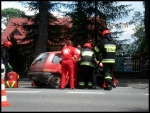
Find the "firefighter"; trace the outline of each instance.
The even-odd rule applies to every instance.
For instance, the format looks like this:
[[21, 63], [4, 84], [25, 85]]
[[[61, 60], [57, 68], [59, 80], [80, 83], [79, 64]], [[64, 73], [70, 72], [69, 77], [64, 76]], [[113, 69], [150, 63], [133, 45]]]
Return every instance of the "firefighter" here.
[[93, 52], [91, 43], [85, 43], [82, 50], [81, 49], [81, 53], [78, 61], [79, 65], [79, 88], [82, 89], [87, 88], [92, 89], [93, 87], [93, 72], [95, 67], [97, 63], [96, 57], [94, 51]]
[[78, 76], [79, 68], [78, 67], [78, 63], [77, 63], [80, 55], [80, 51], [81, 53], [80, 49], [77, 48], [79, 47], [75, 47], [75, 56], [76, 54], [74, 61], [74, 81], [75, 87], [78, 87], [78, 81], [79, 83]]
[[115, 57], [117, 44], [116, 43], [111, 36], [111, 34], [109, 30], [107, 29], [103, 31], [102, 34], [102, 40], [98, 42], [98, 43], [94, 48], [94, 50], [98, 53], [102, 55], [98, 55], [102, 57], [102, 61], [104, 74], [104, 83], [106, 83], [106, 88], [105, 86], [104, 90], [112, 90], [112, 74], [111, 74], [113, 70], [113, 68], [115, 61]]
[[63, 89], [64, 89], [66, 84], [65, 84], [67, 72], [68, 72], [70, 85], [70, 89], [75, 89], [74, 84], [74, 60], [76, 56], [75, 54], [75, 50], [73, 46], [71, 41], [69, 40], [66, 42], [66, 46], [62, 48], [64, 49], [61, 50], [62, 61], [61, 62], [61, 69], [62, 73], [60, 83], [60, 88]]
[[1, 49], [1, 59], [2, 59], [6, 69], [6, 71], [4, 81], [6, 78], [7, 73], [11, 71], [9, 62], [10, 56], [9, 52], [8, 51], [12, 46], [12, 42], [10, 41], [5, 41]]

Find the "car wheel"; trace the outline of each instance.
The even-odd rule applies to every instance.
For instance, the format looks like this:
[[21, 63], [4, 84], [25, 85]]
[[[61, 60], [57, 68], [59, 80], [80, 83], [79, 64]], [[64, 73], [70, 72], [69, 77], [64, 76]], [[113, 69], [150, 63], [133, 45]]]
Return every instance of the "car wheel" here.
[[51, 88], [59, 88], [60, 86], [60, 75], [56, 74], [55, 74], [51, 75], [51, 76], [49, 84]]
[[44, 87], [45, 85], [45, 84], [38, 81], [34, 81], [34, 84], [38, 87]]

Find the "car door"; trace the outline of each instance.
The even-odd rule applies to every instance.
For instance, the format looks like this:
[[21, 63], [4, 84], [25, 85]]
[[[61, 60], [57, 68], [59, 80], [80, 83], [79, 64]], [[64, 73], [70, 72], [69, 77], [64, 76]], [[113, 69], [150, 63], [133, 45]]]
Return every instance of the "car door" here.
[[44, 52], [46, 53], [42, 53], [38, 55], [32, 63], [30, 67], [30, 70], [28, 71], [33, 72], [43, 72], [44, 70], [42, 69], [45, 69], [45, 66], [47, 62], [47, 59], [50, 53], [48, 52]]
[[61, 55], [61, 53], [59, 52], [53, 52], [55, 53], [51, 53], [49, 57], [46, 65], [46, 69], [48, 72], [57, 73], [61, 74], [61, 68], [60, 61], [62, 60]]

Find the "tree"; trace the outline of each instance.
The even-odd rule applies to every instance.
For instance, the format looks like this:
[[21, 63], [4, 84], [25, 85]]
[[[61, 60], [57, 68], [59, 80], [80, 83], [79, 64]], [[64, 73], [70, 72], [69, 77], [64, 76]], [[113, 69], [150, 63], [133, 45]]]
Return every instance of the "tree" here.
[[[101, 33], [103, 30], [103, 29], [107, 28], [106, 23], [107, 21], [108, 25], [110, 21], [114, 21], [117, 19], [119, 19], [128, 16], [128, 13], [133, 9], [126, 9], [131, 5], [117, 5], [118, 2], [114, 1], [105, 1], [107, 2], [101, 1], [74, 1], [66, 3], [58, 1], [59, 2], [55, 2], [55, 4], [51, 2], [49, 2], [49, 9], [57, 10], [59, 6], [61, 7], [60, 3], [62, 6], [66, 6], [68, 8], [69, 6], [70, 13], [66, 13], [72, 18], [71, 24], [73, 25], [69, 32], [68, 33], [68, 37], [70, 36], [72, 37], [71, 40], [76, 43], [79, 42], [83, 43], [90, 39], [95, 41], [96, 44], [97, 42], [97, 38], [100, 37], [101, 37]], [[27, 4], [33, 9], [31, 10], [37, 10], [39, 7], [39, 1], [33, 1]], [[93, 17], [93, 20], [88, 21], [90, 20], [88, 19], [92, 17]], [[122, 25], [117, 25], [117, 27], [120, 27]], [[97, 20], [104, 20], [106, 21], [99, 21]], [[52, 37], [51, 40], [53, 40]], [[98, 19], [97, 18], [98, 16]]]
[[89, 29], [90, 23], [89, 19], [87, 15], [83, 6], [85, 5], [82, 5], [86, 2], [80, 1], [76, 2], [74, 5], [75, 7], [72, 12], [66, 13], [67, 16], [71, 17], [72, 20], [69, 22], [73, 25], [72, 26], [69, 31], [68, 34], [70, 34], [71, 37], [70, 38], [74, 43], [76, 45], [80, 44], [83, 45], [89, 38], [90, 32], [91, 34], [91, 29]]
[[[57, 10], [52, 8], [55, 6], [55, 3], [48, 2], [48, 7], [46, 21], [44, 19], [43, 16], [45, 16], [46, 12], [45, 13], [45, 14], [40, 11], [33, 16], [27, 16], [25, 17], [29, 19], [28, 20], [32, 21], [32, 23], [33, 24], [29, 25], [24, 24], [23, 27], [27, 32], [26, 36], [23, 40], [22, 38], [22, 42], [25, 41], [29, 41], [28, 48], [30, 45], [30, 51], [29, 49], [31, 55], [29, 55], [34, 57], [36, 56], [41, 52], [47, 52], [49, 47], [45, 45], [49, 44], [47, 43], [52, 43], [59, 44], [61, 41], [61, 37], [59, 36], [63, 33], [61, 33], [62, 26], [58, 25], [52, 25], [58, 20], [55, 16], [48, 11], [51, 10]], [[28, 5], [31, 11], [32, 10], [36, 11], [40, 8], [39, 7], [40, 2], [37, 1], [34, 1], [30, 2], [26, 2], [26, 4], [22, 4], [26, 6]], [[38, 28], [42, 26], [39, 26], [45, 21], [45, 22], [47, 23], [43, 26], [45, 28], [47, 29], [45, 35], [48, 33], [48, 37], [44, 42], [43, 37], [44, 36], [43, 33], [45, 33], [41, 30], [45, 30], [42, 28]], [[39, 33], [41, 32], [41, 37], [38, 36], [40, 35]], [[41, 45], [38, 46], [37, 44], [37, 43]], [[47, 28], [44, 26], [46, 25], [47, 27]], [[41, 8], [42, 10], [44, 9], [42, 8]], [[44, 7], [46, 6], [41, 6]], [[45, 46], [46, 46], [46, 47], [42, 47]], [[24, 3], [23, 1], [22, 3]], [[37, 49], [37, 45], [38, 47]], [[43, 49], [44, 48], [46, 49]], [[40, 51], [39, 50], [40, 48]]]
[[146, 37], [148, 44], [148, 50], [150, 48], [149, 39], [149, 1], [144, 1], [145, 11], [145, 16], [144, 14], [145, 20], [144, 18], [145, 22], [144, 20], [145, 26], [145, 31]]
[[[68, 7], [71, 11], [68, 13], [67, 14], [71, 15], [72, 19], [73, 25], [71, 29], [73, 33], [72, 34], [73, 40], [79, 39], [81, 36], [81, 40], [85, 40], [87, 41], [89, 40], [88, 37], [91, 37], [93, 41], [94, 39], [95, 45], [97, 42], [97, 38], [100, 37], [101, 37], [101, 33], [104, 29], [108, 28], [116, 27], [122, 29], [120, 28], [126, 27], [128, 23], [122, 24], [123, 23], [116, 24], [112, 24], [111, 27], [110, 27], [110, 23], [118, 19], [128, 16], [129, 12], [133, 10], [134, 9], [127, 9], [132, 5], [120, 5], [118, 1], [73, 1], [72, 3], [67, 6], [66, 5], [66, 9]], [[89, 21], [85, 20], [92, 17], [95, 20]], [[88, 27], [91, 29], [88, 29], [91, 32], [87, 32], [87, 26]], [[117, 33], [122, 33], [123, 32], [119, 32]], [[85, 28], [85, 24], [86, 22], [86, 26]], [[78, 35], [79, 33], [81, 35]], [[100, 20], [102, 21], [97, 21]], [[114, 37], [117, 38], [119, 37]], [[84, 19], [83, 17], [84, 15]], [[84, 28], [83, 26], [84, 24]], [[74, 29], [74, 33], [73, 31]], [[114, 32], [116, 33], [118, 32]], [[79, 15], [81, 16], [78, 16]], [[86, 34], [88, 35], [85, 35]], [[78, 36], [78, 39], [77, 37]]]
[[[145, 9], [145, 13], [144, 18], [145, 16], [145, 22], [144, 20], [145, 24], [145, 33], [148, 44], [148, 53], [150, 48], [149, 36], [150, 38], [149, 31], [150, 33], [149, 28], [149, 1], [144, 1], [143, 4], [144, 2]], [[149, 74], [149, 62], [148, 64], [148, 67], [147, 78]]]
[[48, 7], [49, 1], [40, 1], [39, 4], [39, 20], [38, 35], [36, 41], [35, 50], [34, 57], [35, 57], [40, 54], [40, 53], [45, 52], [47, 51], [48, 37], [48, 23], [49, 25], [48, 16]]
[[25, 12], [20, 10], [21, 9], [11, 8], [7, 8], [3, 9], [1, 13], [2, 18], [2, 22], [6, 27], [8, 23], [10, 19], [10, 18], [17, 17], [24, 17], [25, 16]]
[[134, 38], [133, 46], [136, 47], [135, 50], [132, 50], [132, 53], [135, 53], [133, 54], [138, 53], [147, 52], [148, 50], [148, 42], [146, 40], [145, 34], [144, 19], [144, 15], [141, 15], [143, 14], [137, 11], [133, 14], [135, 15], [133, 16], [131, 21], [129, 22], [131, 23], [135, 26], [134, 30], [133, 28], [134, 32], [132, 35], [133, 40]]
[[[35, 35], [33, 37], [33, 35], [31, 36], [30, 34], [30, 36], [33, 40], [35, 42], [34, 55], [32, 56], [36, 57], [39, 54], [43, 52], [46, 52], [47, 51], [48, 39], [52, 39], [53, 41], [53, 38], [52, 37], [48, 37], [49, 33], [49, 23], [54, 20], [55, 20], [54, 15], [53, 17], [49, 11], [52, 11], [58, 9], [53, 7], [57, 6], [55, 5], [57, 4], [47, 1], [42, 1], [44, 2], [38, 1], [32, 1], [28, 2], [21, 2], [21, 3], [29, 8], [29, 10], [35, 11], [35, 12], [39, 10], [39, 13], [34, 15], [35, 18], [33, 19], [36, 19], [32, 21], [34, 21], [36, 26], [39, 29], [33, 28], [33, 29], [31, 28], [33, 32], [31, 33]], [[57, 38], [56, 34], [53, 35], [51, 33], [51, 36], [53, 36], [55, 35]], [[51, 17], [53, 18], [48, 18]], [[53, 30], [52, 28], [51, 31]], [[56, 41], [55, 39], [54, 41]]]

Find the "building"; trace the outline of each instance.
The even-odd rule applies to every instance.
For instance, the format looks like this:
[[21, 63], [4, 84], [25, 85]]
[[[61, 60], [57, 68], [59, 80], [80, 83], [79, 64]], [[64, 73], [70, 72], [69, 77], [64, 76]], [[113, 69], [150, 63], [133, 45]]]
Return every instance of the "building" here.
[[[1, 44], [3, 44], [4, 41], [9, 40], [6, 38], [13, 34], [15, 39], [16, 39], [18, 44], [21, 45], [28, 43], [29, 42], [23, 42], [20, 40], [25, 38], [27, 33], [28, 33], [23, 27], [23, 25], [34, 25], [32, 21], [31, 21], [26, 18], [11, 18], [8, 24], [4, 30], [2, 34], [1, 40]], [[57, 21], [51, 22], [50, 25], [53, 26], [58, 26], [58, 25], [63, 27], [63, 30], [67, 30], [71, 27], [71, 23], [70, 25], [69, 23], [71, 19], [69, 18], [57, 18]], [[61, 44], [56, 44], [52, 42], [49, 42], [49, 45], [59, 45]]]
[[[10, 58], [10, 64], [12, 64], [14, 70], [18, 72], [23, 71], [23, 69], [28, 70], [29, 66], [33, 60], [31, 56], [30, 58], [27, 53], [29, 52], [27, 51], [32, 49], [31, 48], [30, 46], [26, 46], [26, 44], [30, 43], [27, 41], [22, 41], [24, 42], [20, 41], [25, 38], [27, 33], [28, 33], [23, 27], [23, 25], [28, 25], [26, 26], [34, 25], [32, 21], [31, 21], [26, 18], [11, 18], [3, 32], [1, 36], [1, 44], [2, 46], [4, 42], [8, 40], [7, 38], [11, 36], [12, 34], [13, 36], [17, 41], [17, 44], [22, 48], [26, 48], [23, 52], [25, 53], [24, 57], [21, 58], [17, 56], [13, 55], [10, 55], [16, 58]], [[60, 26], [64, 29], [63, 30], [67, 30], [72, 26], [69, 24], [70, 18], [56, 18], [58, 19], [50, 24], [52, 26]], [[62, 46], [62, 43], [56, 43], [48, 41], [49, 45], [50, 46], [48, 46], [51, 51], [58, 50], [60, 50]], [[65, 31], [61, 31], [63, 32]]]

